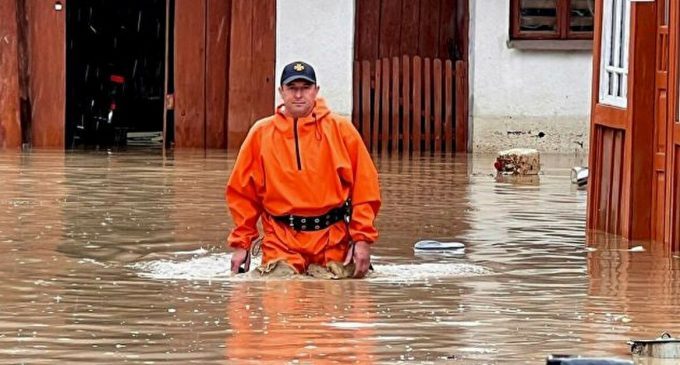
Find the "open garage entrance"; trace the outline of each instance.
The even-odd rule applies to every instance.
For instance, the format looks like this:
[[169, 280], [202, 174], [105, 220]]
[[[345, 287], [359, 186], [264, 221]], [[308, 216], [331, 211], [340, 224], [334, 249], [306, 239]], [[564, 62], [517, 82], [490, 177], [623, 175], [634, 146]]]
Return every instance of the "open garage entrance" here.
[[129, 144], [162, 145], [166, 64], [166, 2], [171, 0], [119, 0], [115, 1], [99, 0], [69, 0], [66, 9], [66, 148], [91, 147], [104, 148], [124, 146]]

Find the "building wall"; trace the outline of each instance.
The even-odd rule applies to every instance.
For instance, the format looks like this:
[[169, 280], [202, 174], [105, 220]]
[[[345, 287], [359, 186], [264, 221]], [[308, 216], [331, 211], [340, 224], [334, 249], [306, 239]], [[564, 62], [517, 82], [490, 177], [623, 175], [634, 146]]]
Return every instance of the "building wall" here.
[[472, 148], [474, 152], [491, 152], [512, 147], [532, 147], [547, 152], [572, 152], [588, 148], [588, 140], [591, 88], [592, 51], [553, 51], [519, 50], [508, 47], [509, 31], [509, 0], [485, 0], [481, 1], [470, 1], [470, 45], [471, 51], [470, 84], [472, 99]]
[[[315, 69], [320, 90], [320, 96], [325, 97], [332, 111], [344, 115], [350, 115], [352, 111], [352, 71], [354, 27], [354, 0], [277, 0], [276, 39], [276, 85], [278, 90], [281, 70], [287, 63], [300, 60], [310, 63]], [[278, 91], [275, 100], [279, 103]]]
[[[475, 1], [470, 0], [470, 50], [471, 146], [473, 152], [492, 152], [513, 147], [533, 147], [545, 152], [565, 152], [584, 151], [588, 146], [592, 51], [540, 51], [520, 50], [508, 47], [509, 0], [495, 0]], [[322, 96], [327, 99], [332, 109], [341, 114], [350, 115], [352, 108], [352, 73], [354, 18], [354, 0], [277, 0], [276, 79], [277, 87], [281, 69], [286, 63], [300, 59], [310, 62], [316, 69]]]

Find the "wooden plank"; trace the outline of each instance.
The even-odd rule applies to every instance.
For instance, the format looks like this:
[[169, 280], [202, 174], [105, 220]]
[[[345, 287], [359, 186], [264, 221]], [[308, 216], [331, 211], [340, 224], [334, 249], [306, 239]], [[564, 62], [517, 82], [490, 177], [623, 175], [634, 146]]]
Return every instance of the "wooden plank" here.
[[18, 32], [16, 18], [16, 0], [0, 0], [0, 14], [3, 14], [0, 20], [0, 86], [0, 130], [0, 149], [9, 148], [17, 148], [21, 146], [21, 130], [19, 104], [20, 99], [18, 69], [19, 71], [18, 58]]
[[373, 111], [373, 117], [371, 121], [372, 136], [371, 143], [371, 152], [377, 152], [378, 150], [380, 124], [380, 119], [381, 115], [380, 111], [381, 101], [381, 84], [382, 64], [380, 59], [375, 61], [375, 75], [373, 93], [373, 101], [372, 105]]
[[251, 81], [251, 75], [253, 71], [253, 31], [252, 27], [254, 2], [247, 0], [232, 0], [231, 45], [229, 77], [229, 95], [227, 144], [229, 149], [238, 149], [246, 135], [252, 122], [251, 118], [252, 114], [250, 107], [245, 107], [251, 104], [253, 96]]
[[433, 95], [434, 99], [434, 106], [433, 110], [434, 118], [434, 152], [441, 152], [442, 136], [442, 97], [443, 99], [442, 90], [442, 63], [440, 59], [435, 59], [433, 63], [434, 89]]
[[193, 148], [205, 148], [205, 91], [206, 71], [205, 67], [206, 17], [206, 0], [175, 0], [175, 65], [174, 69], [175, 93], [175, 147], [180, 148], [186, 147]]
[[400, 115], [399, 111], [400, 107], [400, 63], [398, 57], [392, 57], [392, 92], [391, 129], [391, 152], [395, 153], [399, 153]]
[[[419, 28], [420, 4], [420, 0], [403, 0], [402, 5], [400, 31], [401, 35], [400, 48], [399, 54], [413, 56], [418, 54], [418, 43], [419, 37], [418, 32]], [[358, 1], [359, 4], [362, 1]]]
[[403, 151], [405, 154], [409, 154], [411, 149], [411, 121], [410, 114], [411, 104], [410, 95], [411, 91], [410, 82], [410, 67], [409, 56], [404, 55], [402, 59], [402, 96], [403, 100], [402, 105], [403, 109], [402, 118], [402, 141]]
[[432, 143], [431, 138], [431, 111], [432, 99], [431, 76], [431, 60], [428, 58], [424, 58], [424, 96], [423, 100], [424, 106], [424, 151], [430, 151]]
[[380, 114], [381, 122], [381, 150], [384, 156], [388, 150], [389, 132], [390, 100], [390, 74], [389, 59], [383, 57], [382, 62], [382, 109]]
[[446, 60], [445, 64], [444, 103], [445, 112], [444, 115], [444, 131], [445, 129], [444, 147], [447, 152], [454, 152], [453, 125], [453, 111], [455, 100], [453, 87], [453, 64], [451, 60]]
[[621, 185], [615, 182], [622, 181], [624, 170], [623, 156], [624, 150], [624, 130], [614, 130], [613, 150], [612, 173], [611, 198], [609, 200], [609, 212], [608, 214], [610, 222], [609, 227], [611, 232], [618, 235], [621, 235], [621, 223], [620, 219], [621, 203]]
[[272, 115], [274, 111], [276, 82], [275, 81], [276, 53], [276, 0], [254, 0], [252, 7], [252, 54], [251, 58], [252, 64], [252, 71], [250, 89], [250, 94], [254, 99], [251, 110], [247, 130], [257, 120]]
[[438, 43], [440, 19], [440, 0], [421, 0], [420, 5], [419, 46], [418, 54], [422, 57], [429, 58], [436, 58], [438, 50]]
[[355, 52], [354, 59], [359, 61], [364, 60], [375, 60], [380, 58], [379, 53], [379, 45], [381, 0], [362, 0], [360, 1], [355, 1], [356, 7], [354, 24], [356, 25], [355, 38]]
[[456, 55], [456, 47], [455, 43], [456, 37], [456, 9], [457, 5], [455, 0], [440, 0], [440, 18], [441, 20], [437, 42], [437, 57], [443, 60], [449, 59], [453, 60], [460, 59], [460, 55]]
[[598, 144], [602, 144], [602, 160], [600, 161], [601, 171], [601, 178], [599, 188], [599, 194], [597, 228], [598, 229], [609, 232], [610, 226], [610, 219], [609, 215], [611, 211], [609, 204], [611, 199], [612, 177], [612, 165], [614, 136], [613, 129], [609, 128], [603, 128], [602, 135], [602, 141]]
[[231, 7], [231, 0], [207, 0], [207, 49], [206, 72], [206, 99], [206, 148], [226, 148], [227, 144], [226, 135], [226, 111], [228, 92], [228, 62], [230, 31]]
[[401, 0], [383, 0], [381, 4], [379, 39], [379, 56], [382, 57], [392, 58], [400, 55], [400, 45], [401, 13]]
[[352, 122], [356, 129], [361, 131], [361, 126], [363, 122], [361, 119], [362, 111], [364, 106], [361, 102], [362, 68], [362, 64], [358, 61], [353, 61], [352, 86], [352, 95], [353, 99], [352, 108]]
[[469, 2], [466, 0], [456, 0], [456, 6], [455, 15], [456, 21], [455, 28], [456, 26], [455, 37], [455, 53], [457, 61], [459, 59], [468, 62], [469, 24]]
[[467, 152], [467, 144], [468, 136], [467, 132], [468, 126], [467, 119], [467, 107], [468, 103], [467, 94], [467, 87], [466, 80], [467, 76], [466, 69], [466, 63], [463, 61], [456, 61], [455, 77], [456, 79], [455, 104], [455, 152]]
[[670, 222], [671, 231], [670, 240], [671, 246], [675, 252], [680, 251], [680, 145], [673, 145], [673, 150], [670, 150], [668, 154], [672, 154], [674, 163], [673, 170], [673, 174], [671, 194], [672, 198], [672, 207], [670, 212], [672, 219]]
[[371, 104], [370, 100], [371, 98], [371, 75], [370, 62], [366, 60], [361, 62], [361, 107], [362, 111], [361, 130], [363, 140], [365, 145], [370, 149], [371, 136], [370, 132]]
[[413, 129], [412, 127], [413, 135], [413, 150], [420, 152], [421, 150], [421, 130], [422, 122], [421, 118], [422, 114], [422, 59], [418, 56], [413, 57]]
[[55, 11], [53, 2], [41, 0], [26, 0], [26, 7], [29, 26], [28, 43], [30, 86], [30, 97], [32, 105], [32, 145], [36, 147], [50, 147], [63, 148], [65, 144], [65, 72], [66, 68], [65, 55], [66, 51], [65, 32], [66, 11]]

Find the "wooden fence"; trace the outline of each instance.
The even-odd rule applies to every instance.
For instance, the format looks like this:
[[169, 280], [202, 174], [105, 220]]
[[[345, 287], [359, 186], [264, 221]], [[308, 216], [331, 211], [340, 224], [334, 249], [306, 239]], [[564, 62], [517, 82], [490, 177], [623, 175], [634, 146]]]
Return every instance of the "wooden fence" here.
[[383, 153], [394, 152], [466, 152], [468, 135], [467, 129], [467, 64], [463, 61], [457, 61], [445, 60], [405, 56], [399, 58], [357, 61], [354, 64], [353, 91], [353, 121], [370, 151]]

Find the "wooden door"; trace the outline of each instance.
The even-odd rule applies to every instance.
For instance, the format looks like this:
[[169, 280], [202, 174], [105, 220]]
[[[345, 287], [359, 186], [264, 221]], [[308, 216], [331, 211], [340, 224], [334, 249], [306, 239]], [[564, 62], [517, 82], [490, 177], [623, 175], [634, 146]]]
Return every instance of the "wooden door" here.
[[174, 110], [174, 141], [177, 148], [229, 148], [238, 149], [254, 120], [273, 114], [274, 98], [276, 0], [175, 0]]
[[370, 150], [385, 153], [393, 151], [456, 151], [463, 152], [467, 150], [467, 114], [468, 0], [356, 0], [353, 93], [353, 121], [361, 133], [365, 143]]
[[594, 38], [593, 81], [591, 120], [591, 141], [589, 159], [591, 174], [588, 197], [587, 228], [621, 235], [629, 239], [648, 239], [651, 235], [651, 220], [652, 172], [654, 125], [654, 99], [656, 87], [655, 74], [657, 21], [655, 4], [650, 2], [608, 1], [600, 0], [596, 2], [597, 16]]

